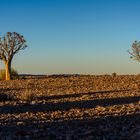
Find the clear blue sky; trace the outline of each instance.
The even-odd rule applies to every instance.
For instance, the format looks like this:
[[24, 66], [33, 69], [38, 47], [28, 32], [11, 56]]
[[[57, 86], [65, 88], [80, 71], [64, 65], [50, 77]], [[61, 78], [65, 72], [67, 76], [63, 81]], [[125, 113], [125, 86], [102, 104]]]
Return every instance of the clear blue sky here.
[[[116, 72], [120, 74], [125, 74], [140, 73], [140, 62], [129, 60], [129, 55], [126, 51], [131, 48], [131, 43], [135, 40], [140, 40], [140, 0], [0, 0], [0, 36], [2, 36], [8, 31], [15, 31], [23, 34], [29, 47], [14, 57], [12, 65], [21, 73], [46, 74], [78, 73], [81, 74], [109, 74], [113, 72]], [[0, 67], [3, 68], [4, 66], [2, 62], [0, 62]]]

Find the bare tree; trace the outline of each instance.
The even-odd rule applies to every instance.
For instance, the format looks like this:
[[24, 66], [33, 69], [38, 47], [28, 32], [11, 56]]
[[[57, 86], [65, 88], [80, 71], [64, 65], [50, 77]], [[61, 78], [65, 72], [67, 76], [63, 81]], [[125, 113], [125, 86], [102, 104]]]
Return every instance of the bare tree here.
[[25, 49], [28, 46], [25, 44], [26, 42], [23, 36], [15, 32], [7, 32], [6, 36], [5, 36], [2, 38], [0, 38], [0, 58], [3, 62], [4, 61], [6, 73], [6, 80], [11, 80], [12, 77], [11, 72], [11, 63], [14, 55], [18, 53], [21, 50]]
[[129, 57], [140, 62], [140, 42], [134, 41], [134, 43], [132, 45], [132, 52], [128, 51], [131, 56]]

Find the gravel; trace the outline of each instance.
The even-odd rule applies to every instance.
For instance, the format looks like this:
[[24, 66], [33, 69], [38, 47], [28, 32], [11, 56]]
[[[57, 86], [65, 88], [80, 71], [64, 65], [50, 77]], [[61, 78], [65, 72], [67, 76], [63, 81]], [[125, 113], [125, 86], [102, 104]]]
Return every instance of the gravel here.
[[140, 75], [128, 75], [116, 76], [106, 75], [98, 76], [86, 75], [82, 75], [76, 76], [72, 75], [70, 76], [49, 76], [44, 78], [36, 79], [38, 78], [21, 80], [4, 81], [0, 81], [0, 139], [3, 140], [50, 140], [140, 140], [140, 92], [139, 88], [140, 82]]

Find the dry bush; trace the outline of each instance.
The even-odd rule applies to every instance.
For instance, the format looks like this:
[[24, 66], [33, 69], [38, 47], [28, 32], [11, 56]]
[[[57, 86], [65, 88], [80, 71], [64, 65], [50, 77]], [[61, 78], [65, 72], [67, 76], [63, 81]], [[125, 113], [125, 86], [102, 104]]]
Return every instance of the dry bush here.
[[[18, 77], [18, 73], [17, 70], [16, 70], [12, 68], [11, 71], [12, 75], [12, 79], [18, 79], [19, 75]], [[5, 80], [6, 76], [5, 75], [6, 71], [5, 73], [5, 69], [1, 69], [0, 72], [0, 80]]]
[[112, 73], [112, 76], [115, 77], [117, 76], [117, 73], [113, 72], [115, 73]]

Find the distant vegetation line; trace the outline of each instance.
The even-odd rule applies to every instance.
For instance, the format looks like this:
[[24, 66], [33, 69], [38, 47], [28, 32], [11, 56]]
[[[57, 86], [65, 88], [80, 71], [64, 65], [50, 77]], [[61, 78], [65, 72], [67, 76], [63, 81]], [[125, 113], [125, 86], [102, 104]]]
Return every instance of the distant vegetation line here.
[[117, 74], [111, 73], [113, 74], [51, 74], [47, 75], [43, 74], [19, 74], [19, 76], [32, 77], [64, 77], [77, 76], [121, 76], [125, 75], [123, 76], [128, 75], [140, 75], [140, 74]]

